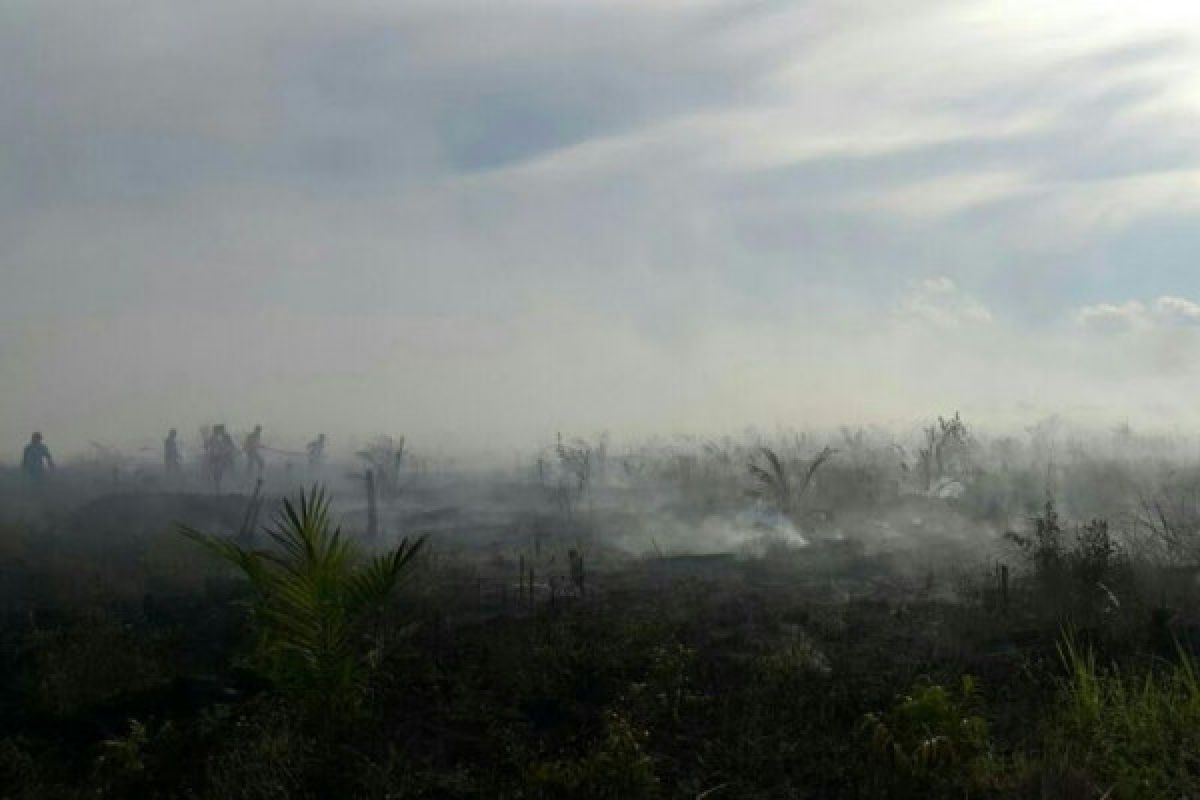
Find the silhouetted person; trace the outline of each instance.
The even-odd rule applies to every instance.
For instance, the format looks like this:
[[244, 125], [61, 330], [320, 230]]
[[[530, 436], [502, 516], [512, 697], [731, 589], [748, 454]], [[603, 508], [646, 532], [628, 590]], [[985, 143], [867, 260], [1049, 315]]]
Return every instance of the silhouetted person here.
[[176, 429], [172, 428], [165, 439], [163, 452], [165, 471], [168, 478], [177, 481], [181, 474], [182, 462]]
[[246, 476], [261, 476], [265, 468], [265, 464], [261, 453], [262, 441], [262, 425], [256, 425], [254, 429], [244, 440], [243, 451], [246, 457]]
[[22, 460], [22, 470], [27, 477], [36, 483], [41, 483], [47, 471], [55, 468], [54, 462], [40, 432], [33, 432], [30, 443], [24, 448]]
[[317, 472], [320, 468], [323, 462], [326, 439], [326, 434], [320, 433], [316, 440], [309, 442], [307, 446], [308, 464], [310, 471]]
[[215, 490], [220, 493], [222, 477], [232, 469], [236, 452], [236, 446], [223, 424], [214, 426], [210, 434], [205, 441], [205, 447], [206, 465], [214, 484]]

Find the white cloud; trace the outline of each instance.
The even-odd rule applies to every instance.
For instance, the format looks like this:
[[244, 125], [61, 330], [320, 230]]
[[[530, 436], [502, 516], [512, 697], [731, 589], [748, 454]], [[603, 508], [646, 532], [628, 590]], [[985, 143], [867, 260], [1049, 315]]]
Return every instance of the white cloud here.
[[1200, 324], [1200, 304], [1184, 298], [1169, 296], [1159, 297], [1154, 306], [1155, 314], [1161, 319], [1168, 321], [1192, 324]]
[[870, 192], [858, 201], [862, 207], [918, 219], [933, 219], [967, 211], [1000, 200], [1017, 196], [1029, 188], [1029, 177], [1018, 172], [1002, 170], [998, 171], [941, 176], [917, 181], [881, 191]]
[[946, 275], [928, 278], [911, 285], [896, 307], [900, 318], [913, 320], [942, 329], [956, 329], [966, 326], [984, 325], [993, 322], [992, 312], [974, 297], [964, 292]]
[[1147, 308], [1139, 301], [1129, 301], [1122, 304], [1101, 303], [1082, 307], [1075, 312], [1075, 320], [1082, 327], [1102, 332], [1121, 332], [1143, 325], [1147, 322]]
[[1074, 312], [1074, 319], [1081, 327], [1099, 332], [1111, 333], [1135, 331], [1157, 331], [1171, 326], [1186, 325], [1200, 325], [1200, 304], [1182, 297], [1170, 296], [1161, 296], [1148, 306], [1137, 300], [1130, 300], [1120, 304], [1102, 303], [1081, 307]]

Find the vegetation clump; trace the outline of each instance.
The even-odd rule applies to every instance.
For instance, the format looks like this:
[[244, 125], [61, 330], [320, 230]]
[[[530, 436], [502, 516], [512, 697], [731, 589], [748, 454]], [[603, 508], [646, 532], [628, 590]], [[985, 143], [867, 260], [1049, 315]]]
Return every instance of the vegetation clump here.
[[952, 689], [926, 680], [898, 699], [888, 711], [864, 716], [863, 726], [869, 735], [872, 747], [884, 769], [885, 783], [895, 783], [894, 789], [917, 793], [928, 790], [930, 786], [952, 787], [968, 792], [984, 783], [994, 767], [987, 723], [978, 712], [982, 705], [972, 676], [962, 676], [958, 687]]

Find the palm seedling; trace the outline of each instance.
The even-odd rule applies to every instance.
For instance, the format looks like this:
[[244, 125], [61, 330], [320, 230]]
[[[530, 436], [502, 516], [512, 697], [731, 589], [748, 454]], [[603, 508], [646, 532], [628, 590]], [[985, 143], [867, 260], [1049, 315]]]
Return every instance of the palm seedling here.
[[772, 449], [764, 446], [761, 451], [766, 461], [766, 467], [751, 462], [747, 467], [756, 484], [749, 492], [750, 496], [757, 498], [765, 502], [786, 516], [791, 516], [795, 513], [808, 490], [816, 473], [837, 451], [827, 446], [807, 465], [798, 485], [793, 486], [787, 466]]
[[240, 570], [254, 588], [253, 612], [258, 634], [257, 661], [264, 673], [282, 688], [298, 692], [328, 710], [355, 696], [380, 650], [379, 638], [370, 636], [370, 620], [410, 571], [426, 539], [402, 540], [396, 548], [369, 558], [331, 522], [328, 497], [316, 486], [293, 501], [286, 499], [267, 531], [271, 549], [249, 549], [228, 538], [210, 535], [181, 524], [179, 531]]
[[755, 482], [755, 486], [750, 491], [750, 495], [764, 501], [786, 515], [790, 512], [792, 504], [792, 493], [787, 469], [776, 453], [771, 449], [764, 446], [761, 451], [766, 460], [766, 466], [762, 467], [752, 462], [748, 464], [748, 469]]

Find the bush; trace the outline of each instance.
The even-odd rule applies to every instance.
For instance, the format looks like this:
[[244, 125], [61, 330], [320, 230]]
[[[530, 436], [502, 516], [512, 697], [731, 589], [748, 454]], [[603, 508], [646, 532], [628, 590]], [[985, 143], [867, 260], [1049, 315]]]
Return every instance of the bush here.
[[894, 784], [894, 790], [919, 792], [928, 787], [952, 787], [968, 790], [984, 782], [992, 766], [991, 748], [986, 721], [974, 711], [980, 706], [974, 679], [965, 675], [956, 691], [928, 682], [919, 683], [910, 694], [900, 697], [888, 712], [867, 714], [863, 721], [863, 728], [870, 737], [872, 749], [882, 767], [885, 781]]
[[636, 800], [658, 796], [658, 783], [652, 760], [643, 749], [648, 733], [635, 729], [626, 718], [617, 713], [610, 712], [606, 717], [605, 735], [590, 752], [578, 759], [547, 762], [535, 765], [530, 771], [529, 785], [537, 791], [537, 796], [569, 798], [584, 800]]
[[1042, 514], [1033, 519], [1034, 529], [1029, 536], [1011, 532], [1006, 537], [1017, 545], [1030, 567], [1037, 594], [1037, 607], [1048, 609], [1057, 619], [1066, 618], [1078, 623], [1095, 624], [1121, 605], [1116, 592], [1122, 592], [1132, 584], [1132, 571], [1127, 553], [1111, 533], [1107, 521], [1096, 519], [1077, 527], [1073, 536], [1068, 536], [1052, 501], [1047, 501]]

